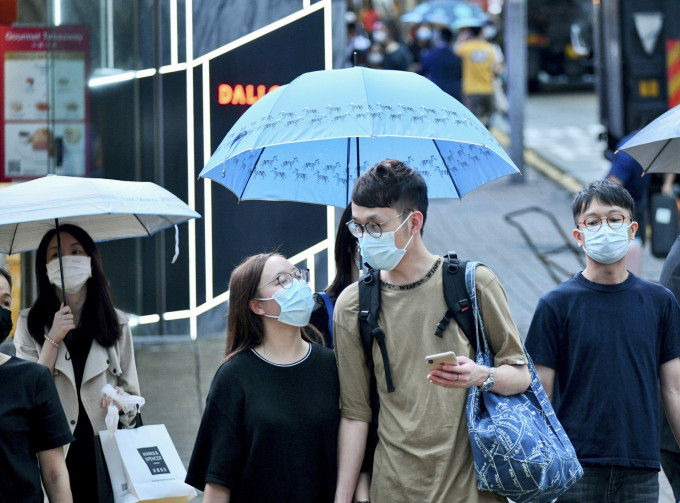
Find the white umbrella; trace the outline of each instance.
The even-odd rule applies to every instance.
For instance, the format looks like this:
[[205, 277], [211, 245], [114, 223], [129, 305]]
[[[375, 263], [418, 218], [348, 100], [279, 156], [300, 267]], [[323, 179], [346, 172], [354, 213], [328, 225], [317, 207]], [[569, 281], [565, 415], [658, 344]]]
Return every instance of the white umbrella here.
[[0, 189], [0, 252], [9, 254], [36, 249], [45, 233], [59, 225], [69, 223], [83, 228], [95, 241], [99, 241], [151, 235], [158, 231], [201, 216], [168, 190], [150, 182], [120, 181], [116, 180], [49, 175], [44, 177]]
[[640, 164], [645, 172], [668, 173], [680, 173], [680, 104], [666, 112], [642, 129], [618, 149], [629, 154]]

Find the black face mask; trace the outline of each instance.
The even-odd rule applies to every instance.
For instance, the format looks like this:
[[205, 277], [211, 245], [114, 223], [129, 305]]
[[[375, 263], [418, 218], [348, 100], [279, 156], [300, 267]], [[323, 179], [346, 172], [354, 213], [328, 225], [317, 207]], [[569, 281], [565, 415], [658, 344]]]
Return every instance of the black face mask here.
[[4, 342], [9, 335], [13, 327], [11, 315], [11, 310], [0, 307], [0, 343]]

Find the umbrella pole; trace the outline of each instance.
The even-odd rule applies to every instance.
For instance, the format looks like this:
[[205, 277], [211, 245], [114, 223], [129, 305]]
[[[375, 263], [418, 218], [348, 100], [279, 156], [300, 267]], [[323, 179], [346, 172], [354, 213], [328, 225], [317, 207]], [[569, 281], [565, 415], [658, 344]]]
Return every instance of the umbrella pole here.
[[360, 161], [359, 142], [359, 137], [355, 137], [356, 143], [356, 148], [357, 152], [356, 157], [357, 179], [359, 178], [360, 174]]
[[62, 296], [64, 305], [67, 305], [66, 301], [65, 290], [65, 286], [63, 266], [62, 253], [59, 224], [59, 219], [55, 217], [55, 224], [57, 241], [58, 249], [58, 257], [60, 270], [61, 284]]

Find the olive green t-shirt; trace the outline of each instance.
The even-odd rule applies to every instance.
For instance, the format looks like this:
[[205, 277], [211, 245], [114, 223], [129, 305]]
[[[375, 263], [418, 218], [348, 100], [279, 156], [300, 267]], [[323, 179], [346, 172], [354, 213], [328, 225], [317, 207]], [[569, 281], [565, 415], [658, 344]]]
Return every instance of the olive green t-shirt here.
[[[440, 339], [432, 333], [447, 309], [443, 293], [442, 258], [438, 259], [426, 276], [414, 284], [398, 286], [381, 282], [381, 308], [379, 323], [386, 336], [386, 343], [395, 391], [387, 394], [383, 362], [377, 342], [373, 347], [373, 358], [380, 402], [379, 425], [379, 443], [375, 453], [370, 499], [376, 503], [421, 502], [436, 503], [504, 501], [502, 497], [486, 492], [478, 491], [465, 417], [467, 390], [443, 388], [430, 383], [426, 377], [429, 371], [425, 361], [425, 355], [451, 350], [457, 354], [475, 358], [471, 345], [453, 319]], [[339, 368], [342, 416], [366, 422], [371, 420], [369, 396], [370, 372], [366, 365], [358, 326], [358, 283], [344, 290], [336, 302], [334, 318], [335, 348]], [[495, 365], [526, 363], [522, 344], [509, 310], [504, 290], [494, 274], [485, 266], [476, 269], [476, 286], [488, 340], [495, 355]]]

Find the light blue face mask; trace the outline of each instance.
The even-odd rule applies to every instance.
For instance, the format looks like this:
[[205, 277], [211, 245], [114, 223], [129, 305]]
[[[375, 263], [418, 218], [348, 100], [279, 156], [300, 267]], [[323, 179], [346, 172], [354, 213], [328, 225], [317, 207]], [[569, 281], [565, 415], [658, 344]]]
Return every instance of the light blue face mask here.
[[304, 281], [294, 279], [290, 288], [281, 288], [277, 291], [269, 298], [256, 298], [256, 300], [274, 300], [279, 304], [281, 311], [278, 316], [265, 314], [264, 316], [277, 319], [281, 322], [293, 326], [302, 327], [308, 325], [314, 305], [313, 293], [310, 288]]
[[612, 264], [624, 258], [629, 248], [630, 244], [629, 229], [631, 225], [624, 225], [617, 229], [612, 229], [607, 225], [603, 225], [597, 232], [584, 231], [580, 231], [583, 235], [585, 240], [584, 247], [585, 253], [594, 260], [602, 264]]
[[362, 260], [375, 269], [386, 270], [391, 270], [395, 268], [403, 257], [413, 237], [411, 236], [403, 249], [399, 249], [395, 243], [395, 233], [408, 221], [409, 215], [395, 231], [383, 232], [381, 236], [377, 238], [371, 236], [366, 233], [358, 239], [361, 251]]

